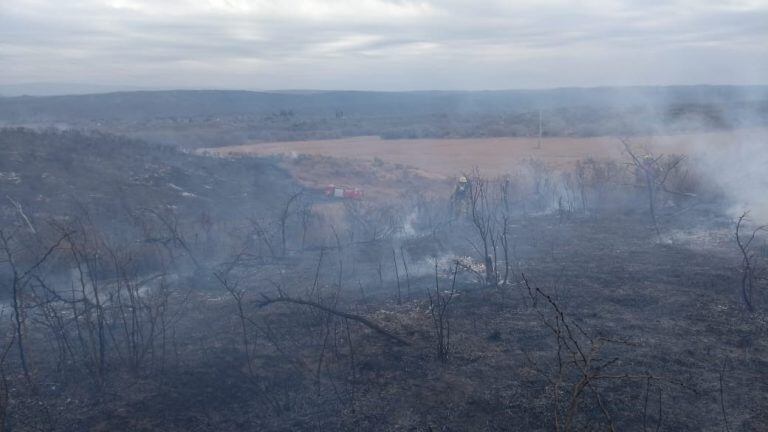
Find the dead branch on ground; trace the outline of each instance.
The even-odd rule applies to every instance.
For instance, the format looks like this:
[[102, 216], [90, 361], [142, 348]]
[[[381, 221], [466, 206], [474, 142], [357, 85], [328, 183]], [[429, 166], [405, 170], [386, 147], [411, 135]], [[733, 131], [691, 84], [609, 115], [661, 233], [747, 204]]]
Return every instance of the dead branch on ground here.
[[396, 342], [401, 345], [410, 346], [410, 342], [394, 334], [372, 321], [360, 315], [353, 314], [329, 307], [314, 301], [299, 299], [280, 294], [278, 297], [270, 297], [262, 294], [262, 301], [255, 302], [258, 307], [263, 307], [278, 303], [287, 303], [307, 306], [344, 318], [355, 321], [388, 338]]

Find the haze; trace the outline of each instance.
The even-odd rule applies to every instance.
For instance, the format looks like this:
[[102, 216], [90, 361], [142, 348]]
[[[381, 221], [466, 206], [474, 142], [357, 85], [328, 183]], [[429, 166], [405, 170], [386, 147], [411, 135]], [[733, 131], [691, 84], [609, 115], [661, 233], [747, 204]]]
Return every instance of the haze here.
[[401, 90], [437, 89], [456, 90], [585, 86], [707, 84], [765, 84], [768, 73], [768, 1], [705, 2], [701, 1], [559, 1], [375, 0], [281, 1], [259, 0], [130, 0], [61, 2], [50, 0], [4, 0], [0, 5], [0, 94], [71, 93], [107, 90], [182, 88], [254, 89], [334, 89]]
[[627, 0], [327, 0], [0, 0], [0, 432], [318, 432], [461, 432], [768, 431], [768, 1]]

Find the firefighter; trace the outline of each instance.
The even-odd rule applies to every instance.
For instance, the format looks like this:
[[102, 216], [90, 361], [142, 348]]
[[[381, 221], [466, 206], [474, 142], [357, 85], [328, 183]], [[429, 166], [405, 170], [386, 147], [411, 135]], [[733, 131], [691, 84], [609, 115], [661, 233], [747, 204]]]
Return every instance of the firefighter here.
[[459, 178], [451, 199], [451, 203], [455, 216], [458, 217], [467, 212], [469, 199], [470, 199], [470, 184], [468, 178], [462, 175]]
[[455, 196], [459, 197], [460, 196], [466, 196], [468, 192], [468, 184], [469, 184], [468, 180], [466, 176], [463, 176], [459, 177], [458, 182], [456, 186]]

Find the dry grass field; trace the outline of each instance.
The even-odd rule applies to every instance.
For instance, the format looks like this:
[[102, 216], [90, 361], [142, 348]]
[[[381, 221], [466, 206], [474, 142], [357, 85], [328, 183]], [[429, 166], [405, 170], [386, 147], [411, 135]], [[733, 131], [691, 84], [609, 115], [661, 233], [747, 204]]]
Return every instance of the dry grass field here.
[[[554, 137], [541, 139], [541, 146], [536, 138], [423, 139], [383, 140], [378, 137], [366, 136], [333, 140], [258, 143], [203, 149], [198, 152], [222, 155], [251, 154], [258, 155], [293, 154], [306, 154], [369, 160], [379, 158], [387, 162], [412, 166], [431, 174], [453, 176], [456, 172], [477, 166], [490, 175], [505, 172], [517, 161], [529, 158], [541, 159], [555, 166], [568, 164], [577, 160], [589, 157], [602, 158], [609, 157], [624, 158], [621, 142], [615, 137], [571, 138]], [[765, 135], [766, 129], [750, 129], [734, 131], [631, 138], [633, 144], [646, 147], [655, 153], [676, 153], [689, 154], [717, 147], [729, 146]]]

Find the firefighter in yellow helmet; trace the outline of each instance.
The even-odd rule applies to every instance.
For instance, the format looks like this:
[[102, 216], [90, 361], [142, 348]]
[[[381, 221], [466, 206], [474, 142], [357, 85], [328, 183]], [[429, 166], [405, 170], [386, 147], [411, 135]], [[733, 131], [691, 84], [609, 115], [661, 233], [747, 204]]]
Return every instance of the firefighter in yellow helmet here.
[[468, 180], [466, 176], [460, 176], [458, 180], [458, 183], [457, 188], [461, 189], [463, 191], [468, 184]]
[[454, 216], [458, 217], [467, 212], [470, 195], [470, 182], [466, 176], [462, 175], [459, 178], [451, 198], [451, 204]]

